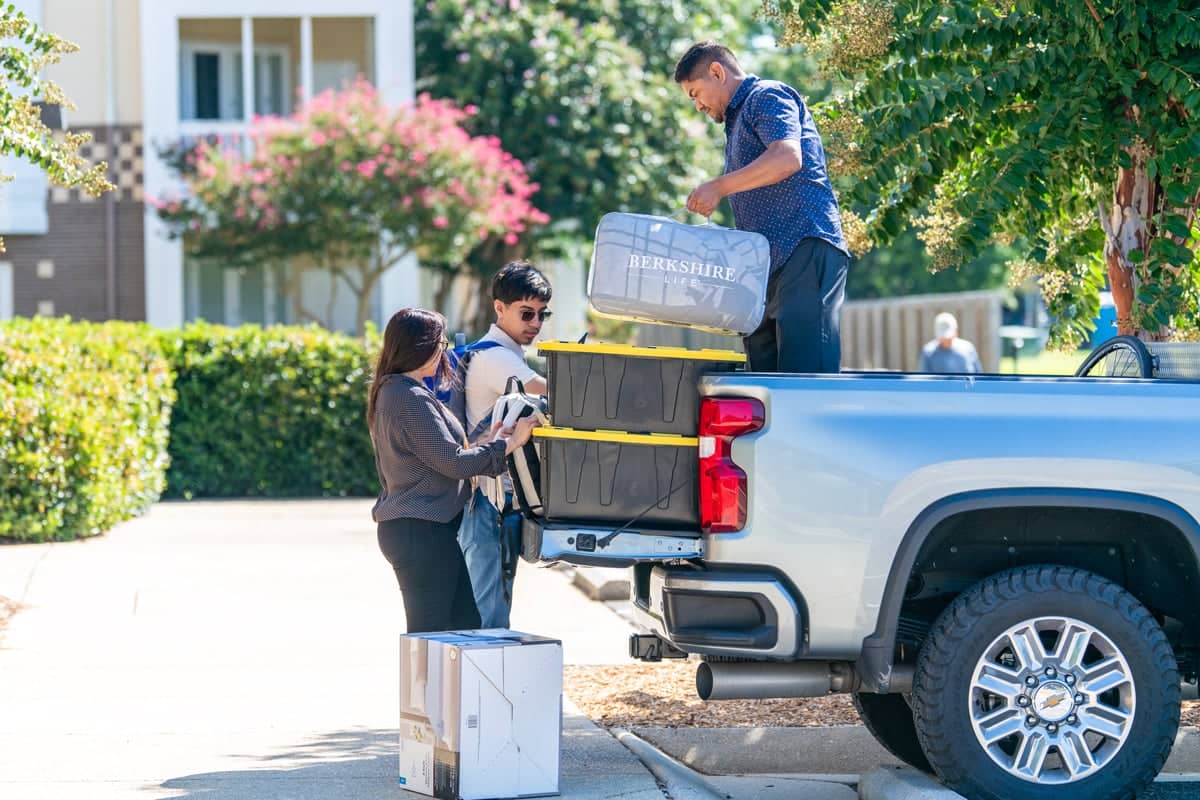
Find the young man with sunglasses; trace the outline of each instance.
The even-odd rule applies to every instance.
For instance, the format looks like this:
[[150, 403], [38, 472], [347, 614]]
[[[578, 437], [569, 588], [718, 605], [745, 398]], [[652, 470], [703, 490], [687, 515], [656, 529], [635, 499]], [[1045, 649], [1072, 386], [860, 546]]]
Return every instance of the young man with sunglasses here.
[[[467, 430], [474, 430], [491, 411], [512, 376], [521, 381], [529, 394], [546, 394], [546, 381], [525, 362], [524, 349], [534, 342], [551, 313], [547, 308], [552, 292], [550, 281], [528, 261], [514, 261], [504, 266], [493, 279], [491, 290], [497, 320], [480, 341], [497, 343], [475, 351], [466, 370], [465, 387]], [[482, 485], [475, 492], [464, 515], [458, 536], [468, 568], [483, 628], [508, 628], [517, 558], [520, 551], [520, 515], [512, 506], [512, 489], [508, 476], [497, 479], [482, 478], [481, 482], [500, 480], [503, 487]], [[488, 497], [506, 498], [499, 509]]]

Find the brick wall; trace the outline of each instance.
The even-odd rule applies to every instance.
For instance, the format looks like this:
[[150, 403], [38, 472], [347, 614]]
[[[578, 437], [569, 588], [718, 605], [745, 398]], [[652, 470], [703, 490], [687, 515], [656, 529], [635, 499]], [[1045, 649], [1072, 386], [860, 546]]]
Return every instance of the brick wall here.
[[[0, 258], [13, 264], [13, 310], [16, 316], [30, 316], [39, 313], [93, 320], [116, 319], [141, 320], [145, 318], [144, 281], [144, 206], [142, 190], [143, 158], [141, 126], [117, 126], [113, 127], [73, 128], [73, 132], [91, 131], [95, 139], [80, 150], [89, 161], [108, 161], [110, 181], [118, 186], [112, 197], [90, 198], [77, 190], [49, 187], [49, 233], [43, 236], [4, 236], [7, 251]], [[109, 309], [106, 227], [108, 203], [115, 203], [115, 309]]]

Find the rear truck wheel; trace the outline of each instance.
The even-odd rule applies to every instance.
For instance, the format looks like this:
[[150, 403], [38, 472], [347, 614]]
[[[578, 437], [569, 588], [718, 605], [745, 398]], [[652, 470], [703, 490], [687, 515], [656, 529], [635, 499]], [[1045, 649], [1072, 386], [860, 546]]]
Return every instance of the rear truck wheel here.
[[923, 772], [929, 773], [933, 770], [918, 741], [912, 708], [903, 695], [857, 692], [852, 695], [852, 702], [865, 727], [886, 750], [903, 762]]
[[1151, 781], [1162, 768], [1174, 742], [1180, 718], [1180, 681], [1174, 654], [1159, 624], [1139, 601], [1115, 583], [1083, 570], [1053, 566], [1035, 566], [1009, 570], [986, 579], [960, 595], [938, 618], [920, 652], [913, 687], [914, 720], [921, 746], [938, 776], [970, 800], [1075, 800], [1127, 800]]

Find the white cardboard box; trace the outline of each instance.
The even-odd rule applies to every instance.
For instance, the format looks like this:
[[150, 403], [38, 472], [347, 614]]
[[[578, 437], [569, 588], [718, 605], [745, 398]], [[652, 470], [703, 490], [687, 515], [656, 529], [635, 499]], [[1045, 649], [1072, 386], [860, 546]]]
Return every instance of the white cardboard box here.
[[562, 649], [559, 641], [507, 630], [495, 629], [406, 635], [400, 639], [400, 783], [403, 788], [446, 800], [484, 800], [554, 795], [559, 791], [562, 700]]

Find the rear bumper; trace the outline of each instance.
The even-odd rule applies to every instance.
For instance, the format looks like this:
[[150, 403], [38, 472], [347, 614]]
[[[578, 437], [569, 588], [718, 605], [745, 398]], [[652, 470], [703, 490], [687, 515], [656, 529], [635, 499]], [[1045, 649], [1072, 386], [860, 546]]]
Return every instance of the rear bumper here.
[[688, 568], [646, 565], [636, 570], [632, 599], [638, 622], [682, 650], [692, 653], [744, 658], [789, 660], [799, 655], [804, 637], [802, 607], [777, 577], [766, 573], [702, 570]]
[[698, 532], [654, 530], [640, 527], [622, 531], [614, 536], [617, 527], [585, 527], [570, 525], [547, 524], [526, 519], [522, 524], [522, 558], [531, 563], [560, 561], [588, 566], [628, 567], [639, 563], [676, 561], [703, 557], [705, 551], [704, 542]]

